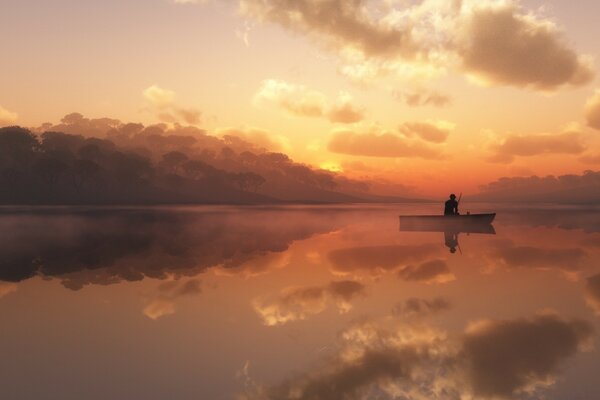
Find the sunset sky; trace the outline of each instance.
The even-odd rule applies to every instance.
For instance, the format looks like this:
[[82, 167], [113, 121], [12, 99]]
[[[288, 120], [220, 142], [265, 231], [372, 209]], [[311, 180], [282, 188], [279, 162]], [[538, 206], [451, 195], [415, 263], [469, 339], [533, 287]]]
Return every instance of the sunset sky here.
[[36, 127], [46, 122], [57, 123], [67, 113], [78, 112], [90, 118], [111, 117], [126, 122], [192, 124], [217, 136], [232, 128], [274, 150], [289, 154], [294, 160], [354, 177], [413, 186], [415, 194], [437, 195], [451, 191], [476, 192], [479, 185], [507, 176], [579, 174], [600, 168], [600, 51], [599, 3], [595, 0], [529, 0], [525, 1], [495, 0], [128, 0], [1, 0], [0, 5], [0, 124]]

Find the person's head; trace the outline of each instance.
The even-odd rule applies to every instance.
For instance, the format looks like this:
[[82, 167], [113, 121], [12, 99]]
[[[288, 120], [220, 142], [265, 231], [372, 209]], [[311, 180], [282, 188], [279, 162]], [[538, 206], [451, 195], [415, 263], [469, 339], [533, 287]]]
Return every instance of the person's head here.
[[454, 200], [455, 198], [456, 200], [456, 195], [454, 194], [450, 194], [450, 199]]

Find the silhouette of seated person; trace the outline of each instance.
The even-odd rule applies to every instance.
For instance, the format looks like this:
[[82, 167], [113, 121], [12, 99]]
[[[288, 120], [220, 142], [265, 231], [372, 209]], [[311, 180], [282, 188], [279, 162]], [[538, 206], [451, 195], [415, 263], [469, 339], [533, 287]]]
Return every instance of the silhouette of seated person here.
[[454, 215], [459, 215], [458, 206], [459, 204], [457, 200], [456, 202], [456, 195], [451, 193], [450, 198], [450, 199], [445, 202], [445, 206], [444, 213], [445, 216]]
[[444, 233], [445, 245], [449, 248], [451, 253], [455, 253], [459, 244], [458, 241], [458, 232], [454, 231], [446, 230]]

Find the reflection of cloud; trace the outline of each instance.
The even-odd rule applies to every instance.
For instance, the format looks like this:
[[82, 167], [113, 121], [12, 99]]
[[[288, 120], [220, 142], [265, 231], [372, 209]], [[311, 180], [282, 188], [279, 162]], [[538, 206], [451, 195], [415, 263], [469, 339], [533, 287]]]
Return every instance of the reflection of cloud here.
[[399, 277], [407, 281], [413, 281], [421, 283], [430, 284], [438, 283], [437, 284], [450, 282], [456, 279], [455, 275], [450, 270], [447, 264], [444, 260], [431, 260], [416, 266], [409, 266], [402, 268], [399, 272]]
[[192, 279], [182, 282], [177, 280], [164, 282], [158, 286], [158, 296], [150, 301], [148, 305], [143, 310], [143, 314], [149, 318], [155, 320], [167, 315], [173, 315], [176, 311], [176, 300], [181, 297], [185, 297], [199, 295], [202, 291], [201, 282], [197, 279]]
[[364, 111], [356, 106], [352, 103], [352, 98], [349, 94], [342, 93], [336, 103], [331, 104], [326, 95], [318, 91], [310, 89], [302, 85], [298, 85], [279, 80], [269, 79], [264, 82], [254, 98], [255, 103], [260, 104], [274, 104], [297, 116], [312, 117], [327, 117], [331, 122], [342, 123], [353, 123], [361, 121], [364, 117]]
[[529, 319], [497, 321], [482, 321], [472, 324], [463, 335], [453, 336], [419, 324], [392, 325], [384, 321], [367, 321], [351, 327], [340, 334], [337, 353], [319, 366], [280, 384], [268, 387], [253, 384], [243, 398], [253, 400], [263, 399], [316, 400], [379, 398], [429, 399], [434, 398], [463, 399], [507, 399], [526, 391], [533, 396], [539, 394], [537, 390], [551, 384], [563, 363], [584, 347], [591, 338], [593, 327], [583, 320], [567, 320], [555, 315], [540, 315]]
[[394, 315], [405, 317], [416, 317], [436, 314], [447, 310], [451, 307], [450, 303], [447, 299], [440, 297], [435, 298], [430, 300], [426, 299], [416, 298], [413, 297], [397, 304], [392, 311]]
[[284, 324], [293, 321], [306, 319], [308, 316], [318, 314], [325, 310], [329, 301], [334, 302], [340, 312], [348, 312], [352, 307], [350, 303], [352, 299], [359, 295], [364, 294], [365, 286], [359, 282], [345, 280], [347, 281], [335, 281], [326, 286], [302, 287], [291, 287], [282, 290], [279, 296], [274, 299], [257, 298], [253, 302], [253, 306], [255, 310], [261, 317], [266, 325], [272, 326]]
[[175, 309], [175, 304], [171, 300], [161, 299], [155, 299], [143, 309], [143, 314], [149, 318], [153, 320], [157, 320], [162, 317], [174, 314], [176, 310]]
[[506, 137], [501, 144], [493, 146], [493, 154], [488, 161], [504, 163], [509, 163], [513, 161], [516, 156], [527, 157], [548, 154], [571, 154], [575, 155], [583, 153], [586, 148], [582, 142], [579, 133], [565, 133], [552, 135], [548, 134], [532, 135], [514, 135]]
[[496, 249], [491, 252], [492, 257], [504, 265], [511, 268], [521, 268], [556, 269], [567, 272], [577, 270], [581, 267], [583, 261], [587, 255], [585, 251], [578, 247], [574, 248], [546, 248], [530, 246], [519, 246], [509, 241], [497, 243]]
[[589, 126], [595, 129], [600, 130], [600, 90], [596, 90], [593, 96], [587, 101], [585, 109], [585, 114], [587, 122]]
[[336, 153], [358, 156], [398, 158], [403, 157], [417, 157], [427, 159], [440, 159], [442, 156], [439, 151], [428, 146], [423, 143], [407, 139], [394, 133], [386, 132], [380, 134], [376, 133], [359, 133], [352, 131], [347, 130], [336, 132], [328, 143], [328, 147], [329, 151]]
[[598, 315], [600, 315], [600, 274], [597, 274], [587, 279], [587, 283], [585, 289], [586, 300], [591, 307], [595, 310]]
[[531, 319], [523, 319], [508, 321], [481, 321], [470, 326], [465, 335], [463, 345], [463, 356], [467, 365], [466, 370], [468, 379], [476, 397], [491, 398], [495, 397], [510, 398], [518, 391], [531, 390], [539, 386], [543, 387], [552, 383], [560, 365], [591, 339], [593, 328], [587, 322], [579, 320], [565, 320], [555, 315], [541, 315]]
[[411, 262], [416, 262], [423, 261], [439, 251], [439, 246], [432, 244], [421, 244], [419, 245], [397, 245], [356, 247], [334, 250], [329, 253], [328, 257], [332, 264], [334, 271], [340, 273], [349, 273], [359, 271], [364, 271], [376, 274], [387, 271], [392, 271]]
[[6, 283], [0, 282], [0, 298], [1, 298], [9, 294], [17, 291], [17, 285], [13, 283]]

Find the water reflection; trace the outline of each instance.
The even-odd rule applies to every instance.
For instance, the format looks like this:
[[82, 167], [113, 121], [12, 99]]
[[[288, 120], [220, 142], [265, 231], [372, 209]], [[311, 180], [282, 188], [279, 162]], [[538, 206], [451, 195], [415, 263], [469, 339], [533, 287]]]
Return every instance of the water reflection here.
[[[286, 399], [527, 399], [600, 398], [595, 376], [600, 358], [593, 345], [600, 328], [600, 212], [592, 210], [544, 210], [532, 214], [506, 209], [499, 212], [495, 226], [468, 230], [398, 230], [398, 214], [428, 213], [425, 205], [356, 207], [222, 207], [88, 210], [50, 209], [35, 212], [4, 209], [0, 214], [0, 351], [12, 363], [0, 363], [1, 397], [18, 399], [193, 398], [265, 400]], [[34, 339], [31, 332], [45, 332], [44, 340]]]

